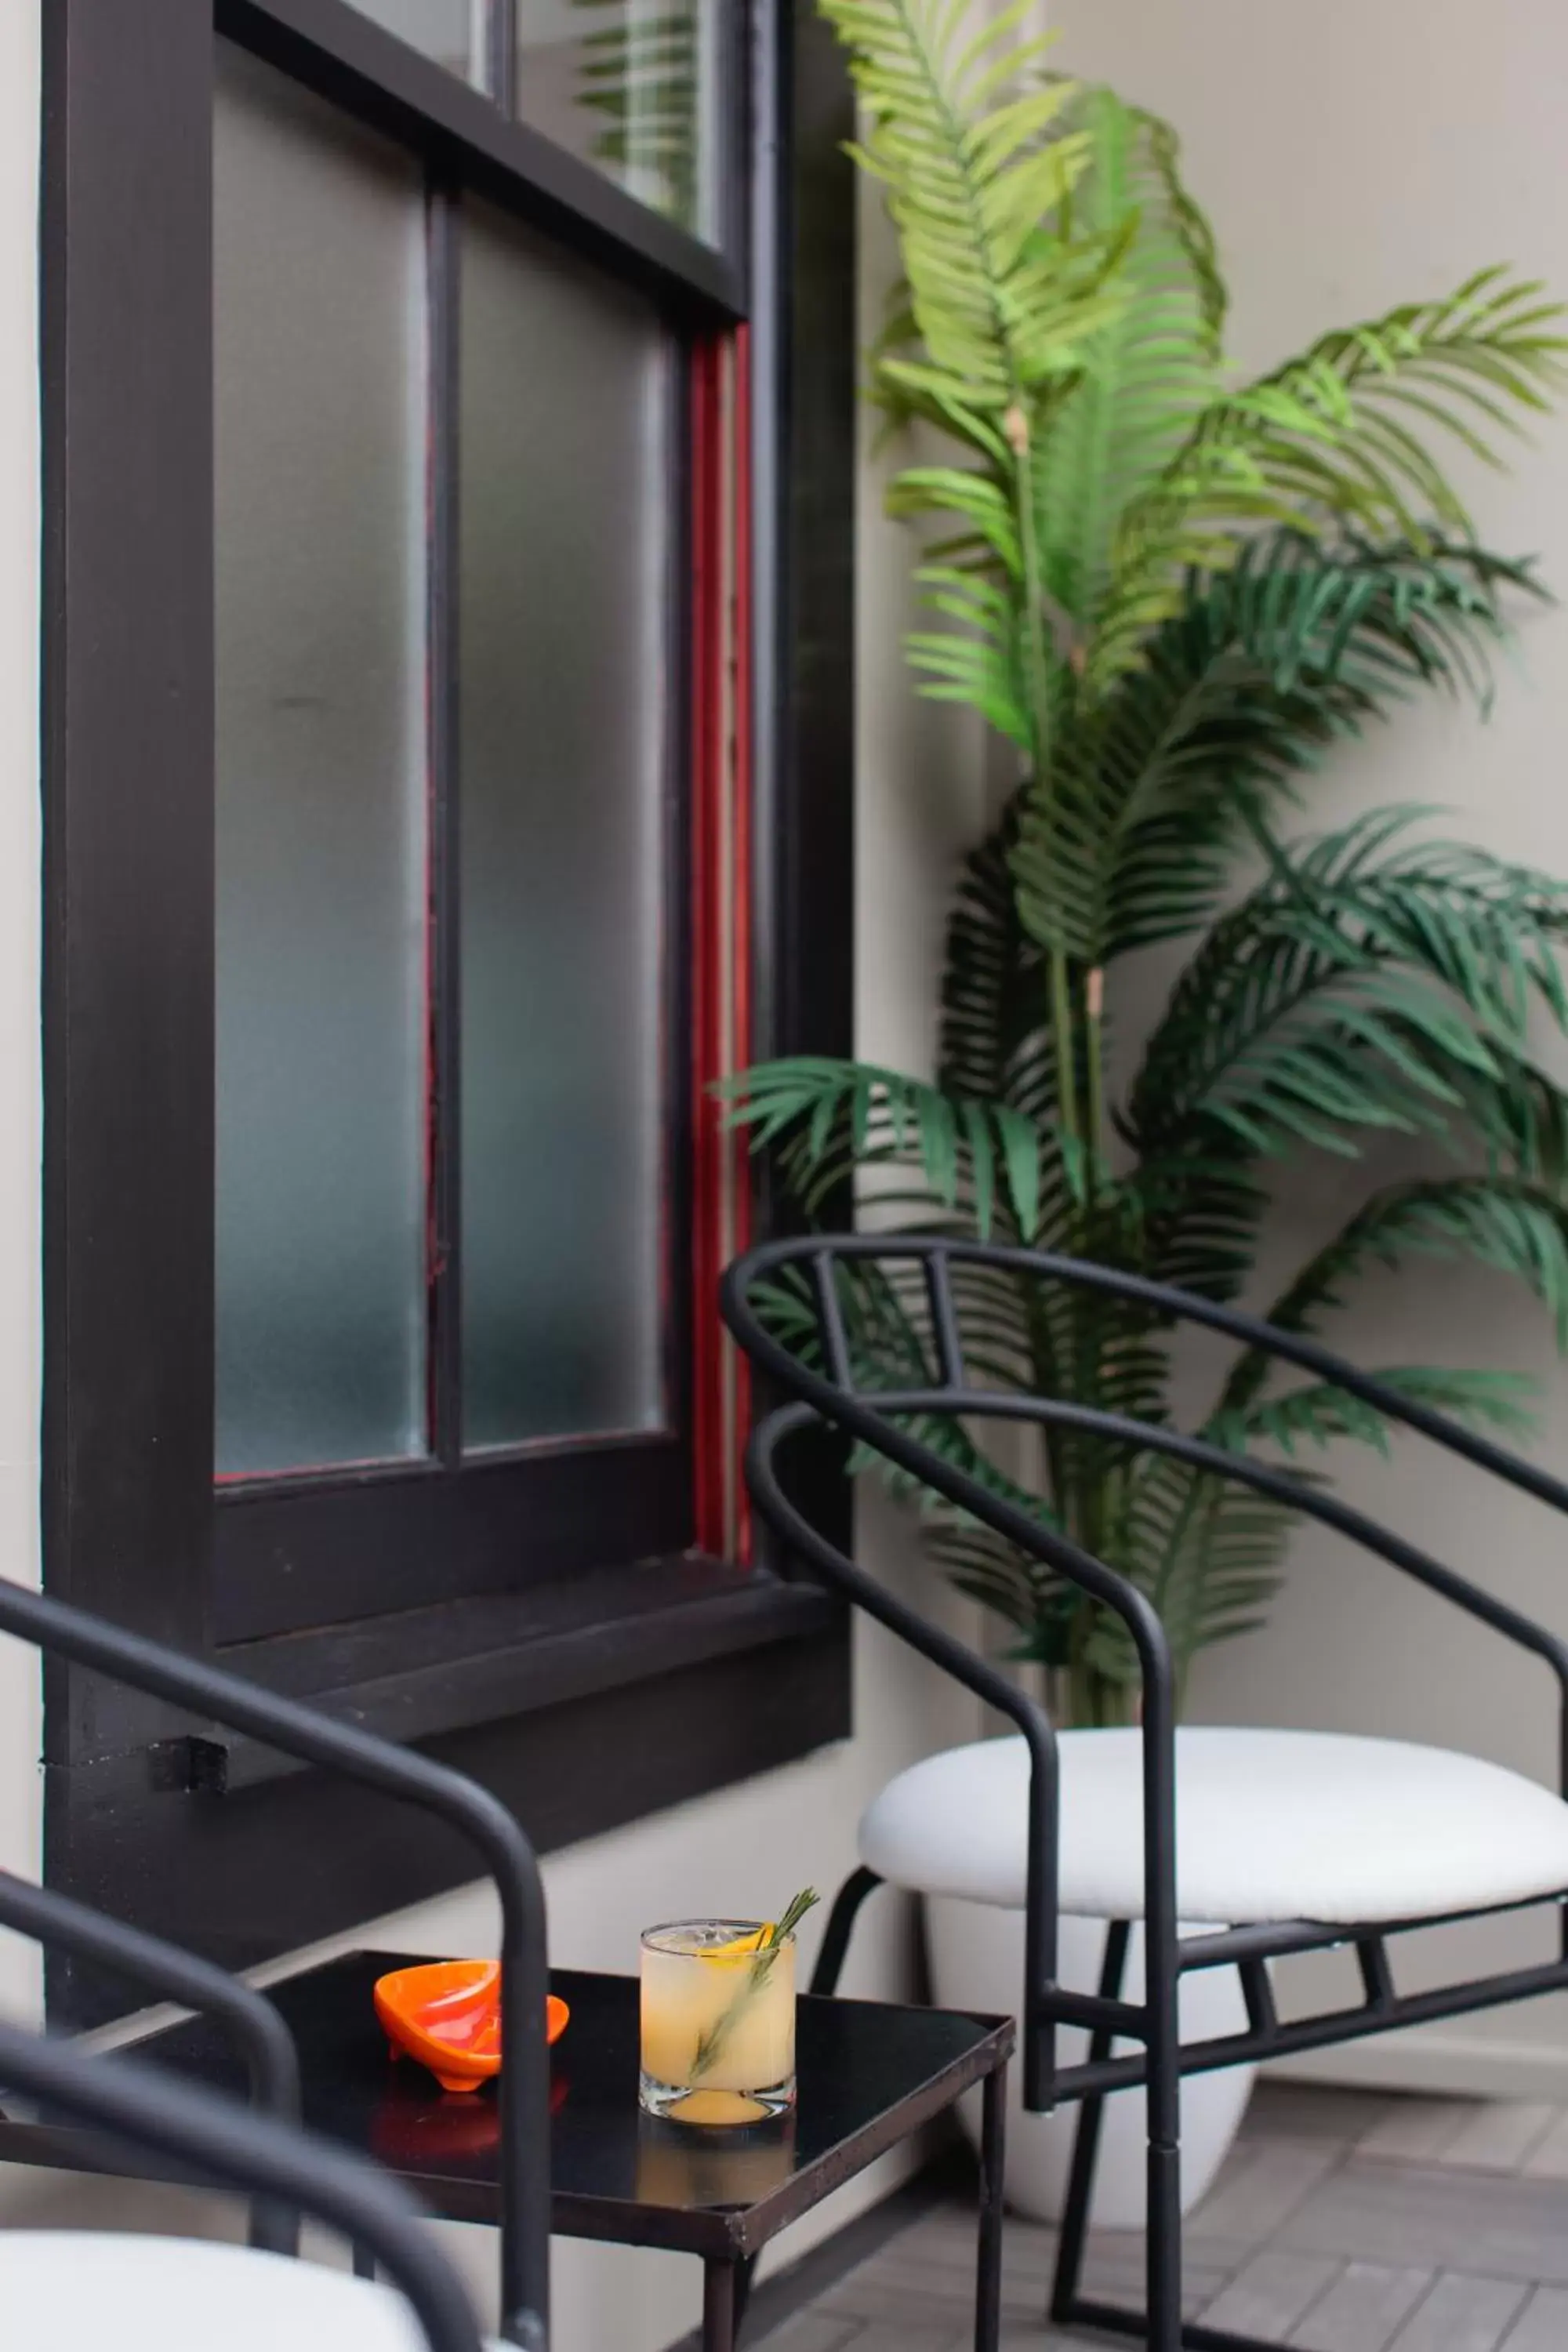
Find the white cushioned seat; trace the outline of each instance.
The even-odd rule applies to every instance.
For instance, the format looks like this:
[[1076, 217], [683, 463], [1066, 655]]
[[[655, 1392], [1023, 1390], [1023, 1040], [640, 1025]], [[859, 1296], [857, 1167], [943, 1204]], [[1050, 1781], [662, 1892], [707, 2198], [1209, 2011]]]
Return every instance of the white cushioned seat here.
[[[1349, 1923], [1424, 1916], [1501, 1904], [1568, 1889], [1568, 1803], [1507, 1769], [1466, 1755], [1379, 1738], [1280, 1730], [1188, 1727], [1176, 1734], [1178, 1912], [1183, 1920], [1236, 1925], [1301, 1918]], [[884, 1879], [907, 1889], [1021, 1910], [1025, 1901], [1028, 1759], [1023, 1738], [1010, 1736], [949, 1751], [912, 1766], [889, 1784], [862, 1818], [861, 1861]], [[1122, 1729], [1060, 1734], [1060, 1909], [1068, 1914], [1138, 1919], [1143, 1913], [1141, 1734]]]
[[395, 2291], [306, 2261], [297, 2262], [221, 2242], [110, 2233], [0, 2231], [0, 2338], [7, 2352], [426, 2352], [426, 2339], [406, 2302]]

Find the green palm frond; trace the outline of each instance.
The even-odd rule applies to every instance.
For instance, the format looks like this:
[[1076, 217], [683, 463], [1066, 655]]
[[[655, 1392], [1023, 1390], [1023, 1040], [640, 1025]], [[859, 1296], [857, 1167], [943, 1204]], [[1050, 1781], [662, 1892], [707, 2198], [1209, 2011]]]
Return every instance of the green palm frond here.
[[1023, 921], [1012, 868], [1019, 824], [1019, 803], [1016, 796], [985, 840], [963, 860], [948, 929], [942, 986], [938, 1078], [946, 1093], [1007, 1101], [1031, 1118], [1052, 1118], [1056, 1101], [1054, 1058], [1045, 1021], [1044, 956]]
[[1212, 1150], [1142, 1155], [1126, 1181], [1140, 1197], [1142, 1245], [1137, 1265], [1152, 1278], [1220, 1302], [1234, 1301], [1242, 1297], [1252, 1270], [1269, 1197], [1248, 1156], [1235, 1143]]
[[971, 1520], [955, 1520], [929, 1527], [926, 1538], [931, 1557], [954, 1588], [997, 1615], [1022, 1638], [1017, 1652], [1055, 1666], [1066, 1663], [1074, 1611], [1072, 1589], [991, 1529]]
[[1121, 679], [1062, 748], [1050, 792], [1027, 794], [1016, 822], [1013, 864], [1023, 917], [1036, 940], [1097, 966], [1205, 921], [1227, 889], [1237, 849], [1337, 740], [1352, 735], [1420, 686], [1487, 699], [1494, 654], [1508, 638], [1503, 593], [1540, 594], [1530, 568], [1469, 547], [1434, 541], [1428, 551], [1351, 539], [1325, 547], [1293, 529], [1251, 541], [1228, 574], [1189, 577], [1184, 608], [1149, 640], [1141, 669]]
[[753, 1066], [720, 1089], [731, 1104], [731, 1124], [750, 1129], [753, 1150], [773, 1150], [804, 1205], [811, 1211], [855, 1169], [898, 1166], [917, 1169], [933, 1203], [951, 1211], [964, 1207], [982, 1237], [998, 1222], [1019, 1239], [1037, 1236], [1047, 1203], [1064, 1191], [1081, 1198], [1089, 1176], [1083, 1156], [1062, 1136], [1045, 1132], [1006, 1103], [949, 1096], [937, 1087], [878, 1066], [815, 1057], [795, 1057]]
[[1478, 273], [1445, 300], [1403, 306], [1374, 321], [1335, 331], [1274, 373], [1211, 404], [1163, 474], [1121, 517], [1112, 563], [1113, 583], [1087, 655], [1087, 673], [1096, 691], [1141, 660], [1143, 637], [1179, 606], [1184, 570], [1222, 568], [1236, 559], [1237, 525], [1322, 523], [1336, 518], [1373, 533], [1394, 531], [1419, 551], [1429, 543], [1425, 517], [1453, 536], [1469, 536], [1470, 517], [1427, 443], [1434, 433], [1457, 449], [1497, 462], [1498, 436], [1517, 431], [1516, 410], [1542, 412], [1563, 383], [1562, 307], [1542, 299], [1541, 287], [1495, 268]]
[[[1468, 1175], [1392, 1184], [1373, 1194], [1332, 1239], [1315, 1253], [1269, 1307], [1265, 1319], [1282, 1331], [1321, 1337], [1325, 1318], [1345, 1307], [1350, 1287], [1373, 1266], [1396, 1271], [1413, 1259], [1479, 1264], [1522, 1281], [1552, 1317], [1560, 1347], [1568, 1347], [1568, 1205], [1561, 1196], [1515, 1176]], [[1265, 1391], [1272, 1360], [1251, 1349], [1239, 1356], [1226, 1382], [1217, 1412], [1222, 1415], [1247, 1412]]]
[[[1117, 268], [1136, 224], [1132, 216], [1104, 230], [1076, 226], [1071, 199], [1092, 158], [1088, 134], [1064, 122], [1077, 89], [1042, 71], [1051, 36], [1026, 37], [1032, 0], [1019, 0], [977, 29], [963, 0], [819, 0], [847, 48], [867, 128], [857, 159], [882, 186], [900, 242], [915, 355], [885, 338], [877, 358], [877, 389], [902, 415], [924, 417], [962, 445], [967, 464], [908, 468], [894, 485], [893, 510], [936, 520], [951, 538], [934, 549], [926, 583], [944, 628], [922, 634], [914, 650], [933, 696], [974, 702], [998, 730], [1040, 759], [1047, 736], [1051, 679], [1045, 592], [1035, 538], [1034, 452], [1073, 390], [1086, 345], [1123, 307]], [[971, 574], [976, 546], [987, 569], [1023, 593], [1014, 614]]]
[[[976, 570], [952, 563], [929, 562], [918, 568], [916, 577], [933, 625], [909, 632], [905, 647], [924, 699], [955, 704], [975, 710], [991, 729], [1026, 757], [1034, 751], [1037, 737], [1031, 698], [1027, 637], [1014, 597]], [[895, 513], [931, 512], [930, 499], [943, 496], [942, 479], [923, 469], [900, 478], [888, 502]], [[955, 490], [945, 498], [950, 514], [962, 495]], [[949, 475], [945, 480], [954, 485], [978, 478]]]
[[[1238, 1638], [1260, 1627], [1280, 1582], [1298, 1515], [1286, 1505], [1226, 1481], [1188, 1471], [1166, 1549], [1156, 1556], [1149, 1591], [1167, 1627], [1174, 1656], [1184, 1665], [1202, 1649]], [[1119, 1650], [1126, 1640], [1118, 1622], [1113, 1632]], [[1102, 1626], [1102, 1640], [1113, 1629]]]
[[1129, 1097], [1129, 1131], [1153, 1154], [1225, 1139], [1264, 1155], [1307, 1144], [1353, 1154], [1363, 1130], [1389, 1129], [1447, 1138], [1478, 1092], [1508, 1093], [1525, 1063], [1531, 1002], [1542, 1004], [1558, 1028], [1568, 1027], [1568, 1008], [1555, 949], [1568, 924], [1568, 887], [1480, 852], [1441, 844], [1402, 845], [1400, 837], [1424, 811], [1379, 811], [1306, 847], [1274, 848], [1268, 877], [1211, 930], [1176, 984], [1168, 1011], [1152, 1034]]
[[1022, 37], [1030, 6], [1016, 4], [976, 30], [969, 9], [950, 0], [821, 0], [822, 12], [844, 40], [867, 128], [857, 159], [882, 184], [899, 236], [920, 359], [886, 356], [886, 374], [905, 394], [988, 455], [1005, 462], [1005, 415], [1074, 368], [1082, 341], [1110, 317], [1120, 298], [1104, 290], [1115, 244], [1047, 234], [1089, 163], [1089, 142], [1082, 133], [1050, 137], [1074, 97], [1074, 85], [1045, 79], [1040, 70], [1051, 37]]
[[1122, 257], [1121, 278], [1129, 299], [1083, 347], [1077, 385], [1055, 423], [1037, 467], [1037, 522], [1047, 592], [1079, 633], [1086, 631], [1108, 593], [1112, 544], [1122, 509], [1161, 478], [1212, 396], [1226, 303], [1211, 229], [1180, 178], [1178, 142], [1168, 126], [1102, 87], [1083, 90], [1068, 119], [1088, 135], [1091, 161], [1074, 195], [1075, 217], [1111, 238], [1131, 215], [1138, 224]]
[[[928, 1297], [919, 1268], [849, 1259], [835, 1264], [836, 1300], [854, 1381], [864, 1397], [941, 1383]], [[912, 1505], [923, 1517], [928, 1547], [961, 1588], [1024, 1627], [1042, 1611], [1070, 1615], [1072, 1590], [1033, 1559], [872, 1451], [857, 1451], [852, 1467], [876, 1473], [894, 1496]], [[985, 1268], [953, 1267], [955, 1298], [961, 1311], [969, 1377], [985, 1387], [1030, 1384], [1007, 1352], [1017, 1341], [1016, 1313], [1026, 1310], [1023, 1288]], [[1010, 1476], [953, 1415], [900, 1412], [891, 1416], [899, 1426], [997, 1498], [1056, 1528], [1060, 1520], [1037, 1488]], [[785, 1267], [752, 1292], [753, 1304], [769, 1332], [812, 1370], [827, 1370], [816, 1295], [803, 1267]]]
[[[1262, 1442], [1293, 1458], [1304, 1446], [1321, 1451], [1342, 1438], [1363, 1443], [1386, 1455], [1390, 1449], [1390, 1427], [1386, 1416], [1368, 1402], [1332, 1383], [1301, 1382], [1273, 1395], [1262, 1395], [1242, 1412], [1217, 1414], [1205, 1434], [1236, 1450], [1247, 1453]], [[1529, 1436], [1536, 1429], [1540, 1384], [1529, 1376], [1493, 1370], [1426, 1366], [1380, 1368], [1370, 1375], [1401, 1395], [1473, 1427], [1517, 1439]]]
[[[1115, 1562], [1157, 1607], [1181, 1672], [1200, 1649], [1250, 1633], [1261, 1623], [1279, 1582], [1297, 1515], [1290, 1507], [1166, 1455], [1148, 1454], [1138, 1463], [1127, 1486]], [[1118, 1690], [1133, 1692], [1139, 1684], [1139, 1665], [1124, 1625], [1110, 1613], [1099, 1610], [1088, 1617], [1080, 1634], [1092, 1672]]]
[[1412, 1182], [1387, 1188], [1374, 1195], [1291, 1284], [1271, 1312], [1270, 1319], [1286, 1331], [1315, 1328], [1321, 1312], [1342, 1303], [1343, 1286], [1352, 1275], [1375, 1262], [1394, 1268], [1411, 1256], [1450, 1261], [1466, 1259], [1521, 1278], [1546, 1307], [1564, 1341], [1568, 1341], [1568, 1208], [1562, 1199], [1518, 1179], [1477, 1176]]

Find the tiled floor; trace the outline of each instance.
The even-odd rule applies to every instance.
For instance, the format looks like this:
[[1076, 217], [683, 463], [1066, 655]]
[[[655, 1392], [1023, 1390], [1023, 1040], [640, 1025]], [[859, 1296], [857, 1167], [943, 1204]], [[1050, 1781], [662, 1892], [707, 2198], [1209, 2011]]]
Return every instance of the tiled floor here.
[[[1266, 2083], [1256, 2095], [1242, 2135], [1213, 2193], [1187, 2225], [1186, 2281], [1189, 2311], [1215, 2325], [1314, 2352], [1568, 2352], [1568, 2109], [1543, 2105], [1396, 2097]], [[930, 2210], [765, 2339], [766, 2352], [966, 2352], [971, 2340], [973, 2216], [958, 2203]], [[1097, 2339], [1048, 2332], [1043, 2317], [1055, 2240], [1047, 2230], [1014, 2220], [1007, 2224], [1003, 2352], [1056, 2352]], [[1086, 2283], [1089, 2291], [1120, 2297], [1136, 2294], [1142, 2240], [1103, 2233], [1091, 2241]]]

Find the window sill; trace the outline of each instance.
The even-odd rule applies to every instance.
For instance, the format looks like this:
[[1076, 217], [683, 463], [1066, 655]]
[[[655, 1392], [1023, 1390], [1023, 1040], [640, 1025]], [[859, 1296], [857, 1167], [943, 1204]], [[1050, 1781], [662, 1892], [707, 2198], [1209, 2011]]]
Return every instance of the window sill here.
[[[280, 1693], [311, 1701], [330, 1715], [400, 1743], [416, 1744], [599, 1696], [652, 1677], [698, 1666], [772, 1643], [806, 1640], [830, 1632], [841, 1622], [838, 1605], [822, 1590], [699, 1557], [599, 1571], [512, 1595], [486, 1597], [226, 1649], [222, 1663]], [[220, 1734], [227, 1751], [226, 1787], [237, 1791], [307, 1769], [252, 1740]]]
[[[692, 1559], [609, 1571], [530, 1591], [230, 1649], [225, 1662], [344, 1718], [422, 1747], [492, 1789], [544, 1853], [783, 1766], [849, 1733], [849, 1638], [844, 1611], [818, 1589]], [[476, 1856], [440, 1822], [215, 1729], [209, 1736], [226, 1750], [226, 1783], [193, 1793], [156, 1769], [146, 1745], [45, 1769], [51, 1883], [237, 1968], [250, 1966], [449, 1890], [479, 1875]], [[121, 1990], [65, 1963], [49, 1969], [50, 2018], [73, 2030], [124, 2012]]]

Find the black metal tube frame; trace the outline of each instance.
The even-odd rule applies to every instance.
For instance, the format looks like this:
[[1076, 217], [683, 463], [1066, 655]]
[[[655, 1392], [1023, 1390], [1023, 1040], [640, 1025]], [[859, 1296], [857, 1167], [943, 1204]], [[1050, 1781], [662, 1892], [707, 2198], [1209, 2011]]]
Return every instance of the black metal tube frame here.
[[[1034, 2110], [1142, 2083], [1148, 2100], [1149, 2207], [1147, 2336], [1160, 2352], [1180, 2344], [1179, 2087], [1181, 2074], [1530, 1996], [1568, 1983], [1568, 1916], [1562, 1890], [1542, 1898], [1559, 1906], [1563, 1957], [1552, 1965], [1402, 2000], [1394, 1994], [1384, 1937], [1423, 1921], [1342, 1927], [1304, 1921], [1242, 1931], [1243, 1942], [1203, 1938], [1209, 1948], [1184, 1965], [1176, 1931], [1174, 1684], [1164, 1631], [1146, 1598], [1104, 1562], [944, 1460], [899, 1423], [920, 1414], [1022, 1420], [1081, 1431], [1172, 1457], [1271, 1496], [1333, 1528], [1548, 1664], [1559, 1683], [1559, 1785], [1568, 1797], [1568, 1643], [1331, 1496], [1198, 1438], [1069, 1402], [979, 1388], [968, 1381], [950, 1269], [957, 1263], [1097, 1291], [1143, 1307], [1163, 1322], [1194, 1321], [1314, 1373], [1458, 1454], [1568, 1514], [1568, 1485], [1302, 1339], [1239, 1311], [1129, 1273], [1044, 1252], [932, 1236], [795, 1236], [758, 1246], [727, 1271], [721, 1311], [739, 1344], [787, 1400], [753, 1429], [747, 1453], [747, 1480], [763, 1522], [827, 1582], [1013, 1721], [1028, 1743], [1031, 1769], [1026, 1893], [1026, 1982], [1021, 2008], [1025, 2105]], [[1109, 1608], [1127, 1629], [1138, 1660], [1142, 1688], [1146, 1997], [1143, 2005], [1065, 1993], [1055, 1982], [1058, 1780], [1054, 1731], [1046, 1714], [988, 1664], [880, 1586], [812, 1526], [791, 1498], [777, 1466], [784, 1444], [814, 1425], [849, 1435]], [[871, 1389], [857, 1383], [837, 1280], [840, 1266], [856, 1260], [915, 1268], [923, 1278], [936, 1379], [930, 1386]], [[1286, 2026], [1275, 2017], [1264, 1962], [1273, 1952], [1356, 1941], [1366, 1998], [1356, 2009]], [[1185, 1965], [1237, 1964], [1248, 2004], [1249, 2032], [1182, 2052], [1177, 2020], [1178, 1980]], [[810, 1281], [825, 1371], [816, 1370], [773, 1335], [752, 1298], [754, 1286], [791, 1268]], [[1094, 2038], [1087, 2065], [1058, 2070], [1054, 2037], [1058, 2022], [1089, 2024]], [[1110, 2040], [1118, 2032], [1144, 2043], [1143, 2055], [1112, 2059]], [[1085, 2146], [1091, 2173], [1096, 2129], [1086, 2109]], [[866, 1890], [848, 1900], [843, 1937]]]
[[[395, 137], [440, 145], [460, 160], [465, 175], [523, 214], [547, 233], [692, 317], [722, 324], [744, 317], [747, 305], [746, 259], [737, 236], [721, 252], [639, 201], [596, 166], [567, 151], [507, 110], [508, 91], [478, 89], [343, 0], [214, 0], [216, 30], [242, 41], [290, 76], [310, 79], [339, 104], [352, 107]], [[493, 60], [508, 80], [515, 51], [500, 26]]]
[[433, 2352], [480, 2352], [479, 2336], [464, 2291], [427, 2230], [416, 2202], [395, 2181], [289, 2124], [119, 2056], [95, 2058], [0, 2023], [0, 2084], [147, 2153], [174, 2157], [220, 2185], [272, 2201], [296, 2204], [369, 2249], [407, 2298]]
[[[212, 2017], [226, 2030], [242, 2053], [256, 2107], [285, 2123], [298, 2124], [300, 2114], [300, 2073], [294, 2041], [277, 2010], [265, 1995], [213, 1964], [169, 1942], [121, 1923], [53, 1890], [43, 1889], [0, 1870], [0, 1927], [111, 1969], [157, 1995]], [[253, 2210], [249, 2242], [256, 2250], [290, 2255], [298, 2252], [298, 2217], [293, 2210], [258, 2200]]]
[[500, 2256], [502, 2335], [529, 2352], [542, 2352], [548, 2341], [550, 2198], [550, 2063], [545, 2035], [548, 1974], [544, 1895], [536, 1856], [517, 1821], [489, 1792], [447, 1768], [59, 1601], [0, 1578], [0, 1632], [231, 1727], [443, 1818], [479, 1849], [497, 1887], [502, 1916], [501, 1998], [506, 2027], [506, 2061], [500, 2076]]

